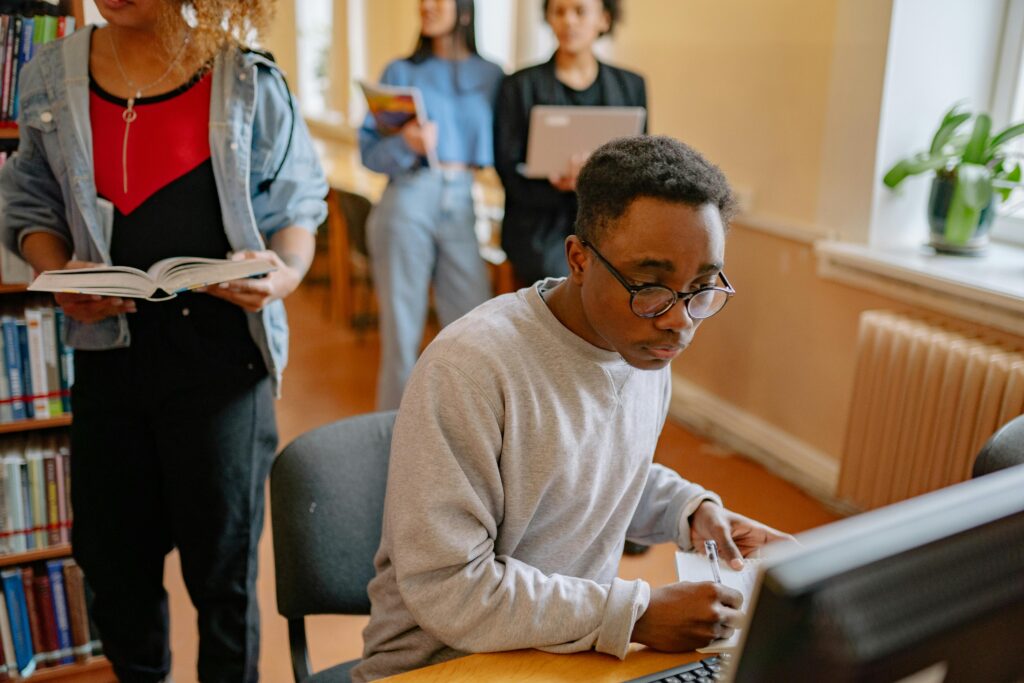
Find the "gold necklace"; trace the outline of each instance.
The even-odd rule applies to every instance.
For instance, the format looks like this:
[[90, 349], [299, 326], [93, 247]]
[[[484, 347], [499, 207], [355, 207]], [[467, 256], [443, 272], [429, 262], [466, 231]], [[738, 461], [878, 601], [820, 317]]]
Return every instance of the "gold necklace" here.
[[137, 86], [133, 80], [129, 78], [121, 63], [112, 29], [109, 36], [116, 65], [124, 82], [135, 94], [129, 97], [127, 101], [127, 107], [121, 116], [125, 123], [125, 130], [123, 139], [122, 150], [123, 193], [128, 194], [127, 149], [130, 125], [137, 119], [137, 112], [134, 106], [137, 99], [141, 98], [143, 91], [151, 89], [165, 80], [171, 73], [185, 52], [190, 42], [190, 35], [186, 34], [185, 40], [163, 74], [155, 80], [141, 87]]

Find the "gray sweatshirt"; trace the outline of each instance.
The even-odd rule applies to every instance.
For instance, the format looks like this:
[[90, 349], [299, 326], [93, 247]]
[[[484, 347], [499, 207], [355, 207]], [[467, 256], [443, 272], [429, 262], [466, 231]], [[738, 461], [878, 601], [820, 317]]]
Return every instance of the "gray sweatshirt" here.
[[703, 500], [718, 498], [651, 460], [667, 413], [670, 393], [670, 370], [642, 371], [629, 366], [617, 353], [596, 348], [563, 326], [549, 310], [540, 293], [559, 283], [550, 280], [487, 302], [443, 330], [418, 361], [405, 391], [393, 436], [381, 545], [375, 559], [377, 573], [369, 588], [373, 613], [364, 634], [364, 659], [352, 674], [355, 681], [370, 680], [472, 653], [530, 648], [562, 653], [593, 649], [624, 658], [635, 622], [647, 608], [651, 588], [642, 580], [626, 581], [616, 577], [624, 538], [647, 544], [670, 541], [689, 547], [688, 517]]

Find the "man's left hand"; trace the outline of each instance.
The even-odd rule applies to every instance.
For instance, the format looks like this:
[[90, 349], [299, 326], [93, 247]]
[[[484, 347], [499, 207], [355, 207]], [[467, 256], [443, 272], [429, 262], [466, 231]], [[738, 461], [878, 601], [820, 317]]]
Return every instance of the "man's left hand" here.
[[277, 299], [283, 299], [298, 287], [302, 279], [303, 274], [285, 263], [274, 250], [253, 251], [248, 250], [232, 254], [232, 260], [253, 259], [261, 259], [271, 262], [277, 269], [261, 278], [245, 278], [208, 286], [202, 291], [235, 304], [250, 312], [259, 312], [269, 303]]
[[743, 569], [743, 559], [767, 543], [778, 541], [796, 541], [792, 536], [733, 512], [711, 501], [705, 500], [690, 517], [690, 530], [691, 542], [697, 551], [703, 550], [705, 540], [713, 540], [717, 542], [720, 559], [736, 570]]

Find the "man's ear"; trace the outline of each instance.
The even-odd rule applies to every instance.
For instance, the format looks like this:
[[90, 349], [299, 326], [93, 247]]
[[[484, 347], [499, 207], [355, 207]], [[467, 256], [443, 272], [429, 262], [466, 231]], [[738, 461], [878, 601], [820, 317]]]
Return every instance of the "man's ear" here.
[[583, 274], [588, 264], [589, 259], [589, 255], [579, 238], [575, 235], [571, 235], [566, 238], [565, 243], [566, 258], [569, 268], [569, 273], [568, 278], [578, 285], [582, 284]]

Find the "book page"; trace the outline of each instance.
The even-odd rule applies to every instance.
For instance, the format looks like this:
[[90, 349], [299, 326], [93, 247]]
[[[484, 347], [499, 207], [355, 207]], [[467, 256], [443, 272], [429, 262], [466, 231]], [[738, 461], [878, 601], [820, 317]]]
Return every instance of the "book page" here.
[[[747, 558], [744, 562], [744, 568], [739, 571], [734, 570], [722, 561], [719, 567], [722, 583], [742, 593], [743, 597], [742, 611], [747, 612], [752, 602], [759, 575], [760, 560]], [[676, 551], [676, 560], [677, 576], [679, 581], [694, 582], [715, 581], [707, 556], [696, 552]], [[740, 639], [740, 628], [730, 638], [717, 640], [703, 648], [699, 648], [697, 652], [710, 653], [726, 651], [738, 647]]]
[[122, 297], [147, 298], [153, 294], [155, 287], [147, 273], [131, 267], [109, 266], [90, 268], [44, 271], [27, 287], [31, 291], [40, 291], [60, 293], [73, 293]]
[[277, 270], [270, 261], [262, 259], [243, 259], [239, 260], [219, 259], [212, 259], [197, 257], [177, 257], [160, 261], [150, 267], [150, 273], [159, 289], [171, 295], [227, 281], [262, 275]]

